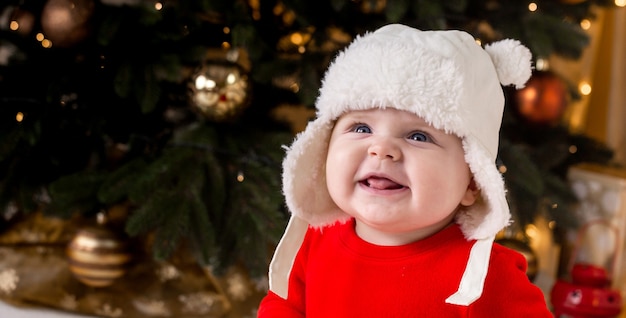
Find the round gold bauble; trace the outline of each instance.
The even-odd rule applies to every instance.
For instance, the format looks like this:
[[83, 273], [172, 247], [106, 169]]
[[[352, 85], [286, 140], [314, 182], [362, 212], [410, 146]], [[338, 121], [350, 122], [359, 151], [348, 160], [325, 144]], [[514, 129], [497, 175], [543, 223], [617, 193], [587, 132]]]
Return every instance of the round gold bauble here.
[[248, 98], [248, 79], [237, 64], [231, 63], [215, 63], [204, 65], [194, 73], [189, 84], [191, 101], [195, 109], [205, 117], [211, 120], [220, 121], [233, 119], [241, 113], [247, 104]]
[[115, 233], [104, 227], [91, 227], [80, 229], [72, 239], [67, 248], [67, 253], [70, 270], [77, 279], [87, 285], [94, 287], [103, 287], [111, 285], [116, 279], [124, 275], [131, 257], [127, 247], [127, 242]]
[[45, 37], [52, 41], [53, 45], [61, 47], [69, 47], [74, 45], [81, 41], [89, 35], [89, 23], [93, 14], [95, 4], [93, 0], [48, 0], [43, 9], [41, 15], [41, 24]]

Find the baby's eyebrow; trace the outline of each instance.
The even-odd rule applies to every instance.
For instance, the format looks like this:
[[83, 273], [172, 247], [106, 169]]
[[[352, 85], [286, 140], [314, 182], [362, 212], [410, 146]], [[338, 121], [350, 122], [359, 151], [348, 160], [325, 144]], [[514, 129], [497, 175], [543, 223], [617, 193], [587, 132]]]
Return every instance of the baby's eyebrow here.
[[354, 121], [364, 121], [372, 117], [366, 114], [346, 113], [338, 118], [337, 121], [347, 120]]

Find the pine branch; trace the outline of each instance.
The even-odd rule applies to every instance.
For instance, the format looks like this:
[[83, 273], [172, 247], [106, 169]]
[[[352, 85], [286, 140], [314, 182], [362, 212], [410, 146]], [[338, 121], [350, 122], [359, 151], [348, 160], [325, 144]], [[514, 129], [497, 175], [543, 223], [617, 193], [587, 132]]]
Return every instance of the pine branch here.
[[99, 189], [98, 194], [98, 198], [103, 204], [111, 205], [125, 200], [128, 194], [135, 185], [136, 187], [137, 180], [139, 180], [147, 168], [147, 162], [142, 158], [137, 158], [125, 164], [110, 174], [103, 183]]
[[106, 175], [96, 172], [86, 171], [62, 177], [50, 184], [49, 189], [50, 196], [55, 199], [45, 209], [46, 213], [67, 218], [75, 214], [94, 214], [100, 210], [101, 206], [96, 198], [98, 190]]

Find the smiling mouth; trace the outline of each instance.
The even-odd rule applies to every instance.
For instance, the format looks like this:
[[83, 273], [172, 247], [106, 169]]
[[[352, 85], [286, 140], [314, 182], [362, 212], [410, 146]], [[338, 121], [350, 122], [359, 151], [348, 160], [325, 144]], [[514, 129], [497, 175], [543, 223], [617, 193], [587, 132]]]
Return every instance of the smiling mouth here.
[[379, 190], [394, 190], [404, 188], [404, 186], [393, 181], [387, 178], [379, 177], [369, 177], [359, 182], [362, 184], [370, 188], [376, 189]]

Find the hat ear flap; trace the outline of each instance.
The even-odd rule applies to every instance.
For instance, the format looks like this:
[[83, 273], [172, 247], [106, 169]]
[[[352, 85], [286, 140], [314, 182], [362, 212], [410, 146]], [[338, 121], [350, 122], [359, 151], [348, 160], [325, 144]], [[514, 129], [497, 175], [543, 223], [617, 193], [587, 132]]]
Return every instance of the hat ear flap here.
[[298, 135], [287, 152], [283, 162], [283, 190], [287, 206], [292, 213], [306, 221], [313, 227], [320, 227], [338, 222], [346, 222], [350, 217], [335, 204], [327, 190], [325, 165], [330, 137], [334, 123], [330, 118], [321, 117], [309, 123], [304, 131]]
[[473, 174], [476, 184], [480, 190], [480, 197], [470, 206], [460, 209], [456, 216], [456, 221], [461, 227], [464, 234], [467, 239], [484, 239], [493, 236], [510, 223], [510, 213], [508, 204], [506, 200], [504, 181], [500, 173], [497, 169], [491, 157], [482, 146], [479, 140], [471, 136], [468, 136], [463, 139], [463, 146], [466, 154], [465, 157]]

